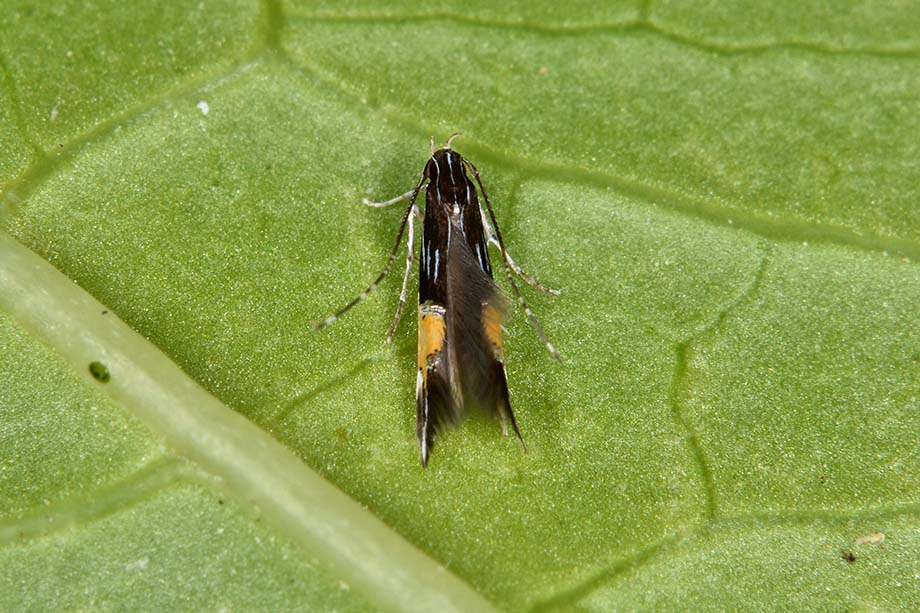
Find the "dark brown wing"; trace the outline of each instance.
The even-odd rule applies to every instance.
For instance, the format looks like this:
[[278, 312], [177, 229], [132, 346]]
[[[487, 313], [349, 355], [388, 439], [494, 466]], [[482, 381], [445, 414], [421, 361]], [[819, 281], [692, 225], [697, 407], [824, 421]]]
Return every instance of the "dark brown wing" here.
[[474, 256], [478, 266], [491, 279], [493, 274], [488, 254], [488, 244], [485, 237], [479, 202], [475, 189], [469, 179], [464, 176], [469, 192], [469, 201], [462, 207], [460, 215], [467, 245]]
[[460, 385], [466, 408], [475, 406], [489, 414], [500, 418], [506, 431], [506, 420], [510, 421], [517, 436], [521, 436], [511, 409], [501, 341], [501, 319], [506, 309], [506, 298], [489, 275], [482, 269], [481, 260], [472, 253], [466, 241], [451, 241], [447, 269], [448, 303], [451, 315], [448, 319], [448, 334], [454, 341], [451, 352], [460, 378]]
[[453, 314], [448, 303], [448, 290], [447, 273], [449, 245], [452, 238], [449, 218], [446, 209], [440, 205], [434, 192], [429, 187], [420, 253], [418, 352], [417, 399], [417, 433], [423, 466], [427, 464], [429, 454], [438, 432], [458, 422], [462, 416], [463, 404], [455, 362], [451, 351], [453, 340], [450, 334], [449, 322]]
[[501, 419], [506, 434], [508, 420], [519, 438], [523, 442], [511, 409], [503, 358], [500, 324], [506, 302], [501, 291], [494, 283], [476, 190], [466, 175], [462, 158], [453, 151], [443, 149], [434, 153], [426, 168], [425, 175], [429, 180], [426, 196], [426, 208], [420, 258], [419, 313], [419, 352], [417, 394], [417, 434], [421, 450], [422, 465], [426, 464], [437, 433], [447, 426], [457, 423], [468, 409], [475, 406]]

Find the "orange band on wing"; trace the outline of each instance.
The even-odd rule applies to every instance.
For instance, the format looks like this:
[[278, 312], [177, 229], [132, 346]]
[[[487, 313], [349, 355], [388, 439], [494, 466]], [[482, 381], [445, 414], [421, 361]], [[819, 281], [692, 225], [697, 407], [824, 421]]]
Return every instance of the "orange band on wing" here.
[[483, 308], [482, 321], [486, 337], [498, 351], [500, 357], [503, 347], [501, 333], [501, 313], [494, 307], [488, 304]]
[[418, 321], [418, 367], [424, 371], [428, 363], [428, 358], [432, 355], [442, 350], [445, 341], [446, 329], [444, 317], [442, 314], [433, 312], [422, 312], [420, 309]]

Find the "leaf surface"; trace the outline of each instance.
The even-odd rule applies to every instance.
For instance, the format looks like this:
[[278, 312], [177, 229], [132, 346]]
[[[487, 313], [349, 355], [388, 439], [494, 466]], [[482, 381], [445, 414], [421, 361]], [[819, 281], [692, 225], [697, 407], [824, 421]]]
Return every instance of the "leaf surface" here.
[[[156, 591], [161, 607], [322, 608], [394, 606], [381, 581], [347, 562], [353, 542], [302, 537], [324, 521], [286, 513], [281, 496], [252, 494], [267, 457], [284, 457], [278, 441], [302, 460], [290, 482], [317, 472], [396, 531], [419, 579], [446, 566], [444, 598], [483, 598], [502, 609], [915, 608], [920, 604], [915, 561], [920, 548], [920, 40], [914, 10], [862, 3], [833, 9], [738, 2], [688, 10], [679, 3], [453, 4], [220, 2], [169, 10], [116, 3], [14, 3], [0, 16], [0, 226], [32, 253], [0, 241], [0, 582], [4, 609], [139, 607]], [[389, 198], [415, 185], [428, 153], [428, 137], [465, 133], [453, 146], [478, 165], [511, 252], [531, 275], [563, 291], [558, 299], [529, 292], [526, 297], [566, 361], [554, 365], [521, 313], [505, 323], [511, 397], [529, 452], [525, 455], [495, 424], [476, 418], [442, 437], [427, 470], [421, 470], [414, 434], [415, 318], [407, 317], [392, 346], [382, 343], [399, 291], [398, 272], [346, 317], [320, 334], [309, 329], [360, 291], [385, 262], [401, 213], [362, 207], [361, 197]], [[113, 385], [92, 379], [84, 354], [68, 347], [106, 347], [128, 357], [157, 349], [211, 394], [217, 416], [236, 412], [251, 422], [218, 419], [186, 440], [164, 412], [141, 410], [144, 387], [119, 388], [118, 364], [110, 363]], [[10, 263], [45, 258], [71, 281], [40, 275], [30, 287]], [[225, 461], [208, 443], [256, 439], [279, 455], [260, 456], [261, 443], [240, 446], [241, 462]], [[140, 360], [152, 390], [179, 390], [180, 378]], [[28, 308], [84, 293], [101, 311]], [[146, 339], [108, 336], [102, 309], [128, 324]]]

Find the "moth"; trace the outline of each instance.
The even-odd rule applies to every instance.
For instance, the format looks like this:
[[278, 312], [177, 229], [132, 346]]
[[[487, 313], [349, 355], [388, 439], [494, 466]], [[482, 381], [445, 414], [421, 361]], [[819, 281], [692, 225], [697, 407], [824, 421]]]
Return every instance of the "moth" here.
[[[314, 327], [320, 329], [331, 324], [374, 291], [390, 271], [397, 259], [404, 233], [408, 229], [406, 264], [397, 311], [387, 334], [390, 343], [404, 311], [414, 254], [415, 220], [420, 218], [423, 227], [419, 258], [418, 361], [416, 394], [417, 424], [416, 432], [423, 466], [427, 465], [438, 432], [458, 423], [472, 409], [477, 408], [499, 419], [506, 437], [509, 423], [525, 451], [526, 447], [511, 407], [504, 358], [501, 321], [507, 309], [508, 299], [494, 281], [488, 250], [489, 245], [497, 246], [510, 284], [520, 306], [552, 356], [561, 361], [526, 302], [515, 280], [515, 274], [531, 286], [556, 296], [560, 292], [544, 286], [525, 273], [509, 254], [498, 226], [493, 209], [477, 169], [470, 161], [451, 149], [451, 143], [460, 133], [451, 136], [442, 148], [436, 150], [432, 139], [431, 155], [415, 188], [384, 202], [363, 201], [369, 206], [381, 208], [409, 200], [394, 245], [384, 268], [366, 289], [338, 311]], [[423, 186], [427, 190], [424, 215], [415, 204]], [[486, 205], [486, 211], [481, 207], [476, 186]]]

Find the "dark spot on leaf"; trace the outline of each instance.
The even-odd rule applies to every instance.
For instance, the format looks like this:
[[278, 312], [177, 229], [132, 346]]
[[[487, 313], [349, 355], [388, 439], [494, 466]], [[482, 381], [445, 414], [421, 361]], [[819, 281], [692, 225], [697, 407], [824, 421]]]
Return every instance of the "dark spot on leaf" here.
[[825, 475], [819, 475], [819, 477], [818, 478], [820, 483], [825, 483], [826, 479]]
[[219, 505], [223, 505], [224, 503], [223, 499], [218, 499], [218, 503]]
[[107, 383], [111, 377], [109, 370], [105, 365], [97, 361], [92, 361], [89, 366], [89, 370], [92, 376], [97, 380], [103, 383]]
[[857, 557], [853, 552], [844, 549], [841, 553], [841, 557], [847, 562], [852, 564], [856, 561]]
[[338, 442], [344, 444], [348, 443], [349, 439], [348, 431], [345, 428], [339, 427], [334, 430], [335, 436]]
[[104, 315], [108, 314], [108, 310], [104, 310], [100, 313], [103, 315]]

